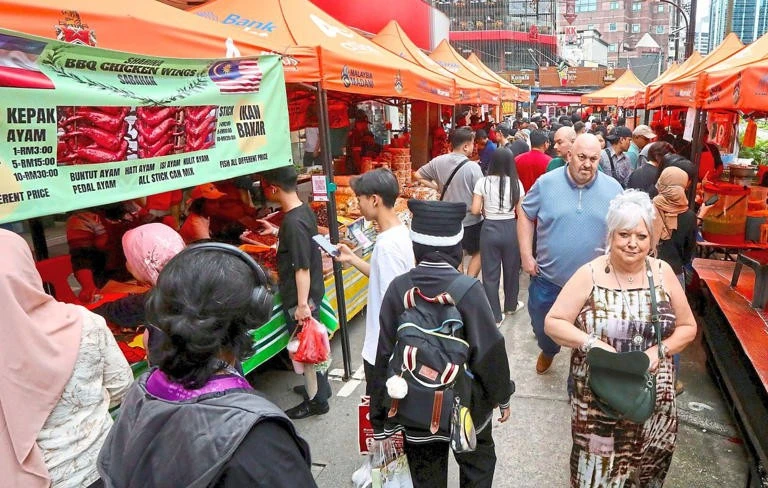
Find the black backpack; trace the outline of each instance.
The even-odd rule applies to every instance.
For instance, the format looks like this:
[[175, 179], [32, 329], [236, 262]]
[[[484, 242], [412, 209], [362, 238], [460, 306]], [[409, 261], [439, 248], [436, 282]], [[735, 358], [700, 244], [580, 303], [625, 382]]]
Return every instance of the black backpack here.
[[388, 377], [401, 376], [408, 385], [407, 395], [400, 399], [392, 399], [385, 430], [397, 430], [402, 427], [431, 433], [434, 439], [448, 440], [451, 431], [450, 424], [452, 409], [457, 405], [468, 406], [470, 386], [466, 364], [469, 358], [470, 346], [464, 339], [463, 321], [457, 305], [477, 280], [462, 274], [456, 278], [445, 292], [433, 298], [424, 296], [415, 286], [407, 291], [404, 297], [405, 310], [399, 317], [395, 345], [389, 364]]

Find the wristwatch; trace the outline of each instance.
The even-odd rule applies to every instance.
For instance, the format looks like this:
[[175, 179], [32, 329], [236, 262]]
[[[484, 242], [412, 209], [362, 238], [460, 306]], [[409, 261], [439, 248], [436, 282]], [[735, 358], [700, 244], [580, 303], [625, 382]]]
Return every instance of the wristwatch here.
[[597, 342], [598, 338], [594, 335], [590, 335], [587, 339], [579, 348], [580, 351], [586, 353], [592, 348], [595, 342]]
[[662, 342], [660, 343], [659, 344], [659, 349], [662, 355], [665, 357], [669, 356], [669, 347], [665, 344]]

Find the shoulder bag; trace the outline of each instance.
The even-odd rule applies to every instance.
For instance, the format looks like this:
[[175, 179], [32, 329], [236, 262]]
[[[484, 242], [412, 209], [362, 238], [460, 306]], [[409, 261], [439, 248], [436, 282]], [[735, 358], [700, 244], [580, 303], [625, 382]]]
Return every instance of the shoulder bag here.
[[[652, 416], [656, 402], [656, 374], [649, 371], [650, 361], [644, 351], [637, 351], [622, 353], [613, 353], [600, 348], [593, 347], [587, 354], [587, 363], [589, 367], [588, 384], [598, 405], [605, 414], [618, 420], [624, 419], [637, 423], [643, 423]], [[646, 265], [651, 296], [651, 319], [656, 333], [657, 345], [661, 344], [662, 336], [652, 270], [646, 259]], [[658, 351], [659, 360], [665, 359], [659, 346]]]
[[443, 201], [446, 192], [450, 184], [458, 172], [464, 165], [470, 161], [468, 158], [458, 164], [454, 169], [443, 187], [440, 197], [440, 201]]
[[607, 156], [608, 157], [611, 169], [611, 176], [618, 181], [618, 179], [616, 173], [615, 165], [613, 157], [610, 152], [610, 151], [607, 147], [604, 151]]

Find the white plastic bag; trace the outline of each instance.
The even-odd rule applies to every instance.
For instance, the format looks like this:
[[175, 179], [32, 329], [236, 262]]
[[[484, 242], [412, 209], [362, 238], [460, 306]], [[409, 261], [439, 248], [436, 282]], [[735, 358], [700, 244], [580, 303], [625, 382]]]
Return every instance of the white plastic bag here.
[[371, 465], [373, 466], [371, 470], [372, 488], [413, 488], [413, 484], [407, 459], [405, 453], [397, 448], [391, 439], [378, 442], [371, 450]]

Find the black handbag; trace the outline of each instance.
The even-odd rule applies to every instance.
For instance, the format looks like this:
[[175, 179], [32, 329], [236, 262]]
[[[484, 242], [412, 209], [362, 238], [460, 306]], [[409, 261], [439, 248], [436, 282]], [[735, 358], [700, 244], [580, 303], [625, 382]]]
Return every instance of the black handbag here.
[[[598, 405], [605, 414], [618, 420], [624, 419], [637, 423], [643, 423], [652, 416], [656, 402], [656, 376], [648, 370], [650, 363], [647, 355], [642, 351], [637, 351], [622, 353], [613, 353], [600, 348], [591, 348], [586, 355], [589, 368], [588, 384]], [[662, 334], [652, 270], [647, 260], [646, 262], [651, 299], [651, 318], [657, 338], [659, 361], [664, 358], [661, 349]]]

